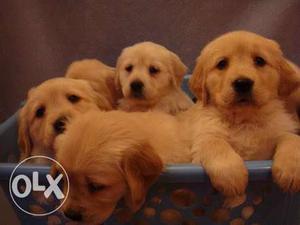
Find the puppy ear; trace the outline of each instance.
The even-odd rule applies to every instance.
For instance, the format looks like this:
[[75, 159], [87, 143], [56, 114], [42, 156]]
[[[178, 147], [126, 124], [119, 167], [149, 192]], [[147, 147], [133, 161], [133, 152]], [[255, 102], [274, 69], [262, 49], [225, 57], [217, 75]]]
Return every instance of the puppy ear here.
[[[20, 161], [30, 156], [33, 148], [33, 145], [32, 140], [30, 135], [29, 126], [27, 119], [28, 118], [27, 107], [28, 107], [25, 102], [25, 105], [19, 110], [18, 119], [18, 143], [20, 150]], [[37, 87], [32, 87], [27, 93], [26, 102], [34, 92], [36, 88]]]
[[148, 190], [153, 183], [158, 177], [162, 171], [163, 167], [163, 164], [160, 158], [147, 143], [136, 147], [136, 149], [126, 152], [123, 158], [122, 162], [122, 166], [129, 188], [129, 193], [125, 196], [125, 200], [129, 208], [135, 213], [143, 204]]
[[[118, 101], [122, 96], [122, 93], [120, 87], [117, 87], [116, 82], [116, 76], [117, 78], [116, 72], [114, 72], [114, 76], [113, 77], [111, 76], [107, 77], [105, 81], [108, 88], [110, 92], [114, 102], [113, 101], [113, 106], [116, 106]], [[121, 85], [119, 84], [118, 84], [119, 86]]]
[[93, 95], [95, 100], [95, 102], [100, 110], [107, 111], [109, 111], [113, 109], [113, 107], [111, 103], [109, 102], [107, 98], [102, 95], [95, 92]]
[[91, 83], [91, 82], [84, 80], [81, 81], [84, 82], [87, 87], [88, 92], [89, 96], [90, 97], [94, 100], [93, 101], [97, 106], [100, 110], [109, 111], [107, 110], [112, 110], [113, 108], [112, 104], [109, 101], [106, 97], [96, 91]]
[[20, 161], [30, 156], [32, 151], [33, 146], [32, 141], [30, 135], [29, 129], [29, 125], [27, 119], [26, 105], [19, 111], [18, 122], [18, 142], [20, 149]]
[[119, 63], [120, 57], [119, 57], [116, 69], [116, 75], [114, 80], [115, 90], [118, 92], [116, 93], [121, 93], [121, 97], [122, 95], [122, 89], [120, 79], [120, 68], [121, 70]]
[[189, 81], [189, 86], [192, 92], [197, 98], [198, 99], [202, 101], [203, 105], [207, 105], [209, 98], [208, 90], [207, 90], [205, 82], [206, 82], [206, 77], [202, 67], [202, 65], [200, 62], [200, 56], [197, 60], [196, 65], [193, 72], [191, 77]]
[[184, 76], [185, 74], [186, 76], [187, 68], [180, 58], [174, 53], [172, 52], [170, 52], [170, 56], [172, 64], [173, 71], [175, 75], [175, 85], [179, 87], [180, 87], [181, 84]]
[[296, 89], [300, 87], [300, 76], [299, 72], [296, 68], [296, 66], [282, 57], [280, 60], [278, 69], [280, 73], [279, 95], [280, 96], [285, 97], [283, 98], [290, 96]]

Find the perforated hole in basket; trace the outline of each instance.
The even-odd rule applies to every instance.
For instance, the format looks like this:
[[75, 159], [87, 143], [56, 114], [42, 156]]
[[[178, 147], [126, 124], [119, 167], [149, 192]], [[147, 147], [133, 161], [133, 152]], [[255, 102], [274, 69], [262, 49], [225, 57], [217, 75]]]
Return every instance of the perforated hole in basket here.
[[174, 190], [171, 195], [171, 202], [177, 206], [182, 207], [188, 207], [193, 205], [194, 204], [195, 204], [197, 196], [196, 195], [196, 194], [188, 189], [176, 189], [178, 190]]
[[[262, 225], [256, 219], [255, 214], [257, 209], [263, 203], [264, 196], [270, 194], [272, 190], [269, 185], [263, 185], [259, 186], [247, 195], [246, 198], [242, 197], [241, 206], [232, 209], [223, 207], [224, 200], [221, 195], [211, 188], [205, 188], [199, 191], [194, 187], [188, 187], [171, 185], [167, 185], [163, 187], [157, 187], [155, 192], [149, 196], [149, 200], [145, 204], [138, 216], [134, 216], [136, 218], [134, 224], [150, 224], [156, 225], [160, 224], [171, 225], [217, 225], [221, 224], [226, 225]], [[129, 225], [133, 224], [132, 222], [127, 224]]]
[[[128, 208], [119, 208], [115, 210], [112, 217], [106, 225], [165, 225], [266, 225], [261, 222], [261, 214], [259, 214], [260, 209], [265, 207], [264, 205], [267, 200], [272, 195], [273, 189], [270, 185], [263, 185], [253, 186], [250, 192], [247, 193], [247, 198], [243, 204], [238, 207], [232, 209], [223, 207], [224, 200], [220, 194], [218, 193], [207, 184], [206, 187], [194, 185], [178, 184], [168, 184], [162, 187], [154, 187], [152, 191], [147, 195], [147, 200], [142, 208], [136, 214], [132, 214]], [[55, 214], [47, 217], [47, 225], [65, 224], [70, 225], [78, 224], [68, 220], [59, 212]], [[34, 200], [30, 207], [33, 212], [42, 212], [48, 204], [56, 204], [51, 200], [47, 202], [40, 201], [39, 195], [33, 195]], [[273, 204], [271, 200], [269, 204]]]
[[163, 223], [173, 225], [178, 224], [182, 224], [183, 220], [183, 218], [182, 213], [175, 209], [164, 209], [160, 214], [160, 219]]

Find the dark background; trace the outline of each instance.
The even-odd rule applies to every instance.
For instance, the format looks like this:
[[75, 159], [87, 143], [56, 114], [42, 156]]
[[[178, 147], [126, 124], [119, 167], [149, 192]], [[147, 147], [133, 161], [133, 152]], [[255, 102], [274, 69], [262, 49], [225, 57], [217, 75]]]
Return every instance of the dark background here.
[[0, 0], [0, 122], [17, 110], [20, 102], [24, 99], [29, 88], [51, 77], [63, 75], [68, 64], [75, 60], [83, 58], [97, 58], [110, 65], [114, 66], [117, 57], [123, 48], [134, 43], [147, 40], [159, 43], [179, 54], [191, 71], [194, 65], [194, 61], [203, 46], [213, 38], [225, 32], [240, 29], [253, 31], [274, 39], [280, 43], [287, 57], [300, 64], [300, 0], [259, 0], [255, 1], [245, 0], [186, 0], [137, 0], [133, 1], [117, 0], [100, 0], [96, 1], [88, 0]]

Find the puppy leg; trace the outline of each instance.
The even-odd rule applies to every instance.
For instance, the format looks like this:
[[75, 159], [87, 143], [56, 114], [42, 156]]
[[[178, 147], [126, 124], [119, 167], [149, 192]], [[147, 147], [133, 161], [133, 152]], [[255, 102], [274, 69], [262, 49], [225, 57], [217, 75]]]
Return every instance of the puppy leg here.
[[180, 112], [185, 111], [190, 108], [194, 104], [192, 100], [181, 90], [179, 89], [175, 89], [173, 92], [161, 100], [155, 107], [155, 109], [157, 109], [160, 111], [166, 112], [172, 115], [175, 115]]
[[275, 154], [273, 160], [272, 173], [274, 181], [278, 184], [280, 188], [287, 192], [296, 192], [300, 191], [300, 137], [294, 134], [290, 133], [291, 134], [286, 134], [280, 138], [278, 145], [277, 145]]
[[[201, 164], [206, 171], [211, 181], [212, 185], [226, 197], [229, 202], [235, 202], [234, 198], [237, 197], [240, 199], [245, 193], [248, 181], [248, 172], [243, 160], [233, 149], [228, 142], [221, 138], [217, 138], [213, 137], [205, 138], [201, 137], [202, 141], [200, 141], [195, 145], [193, 147], [193, 162], [197, 164]], [[224, 203], [229, 205], [231, 203]]]

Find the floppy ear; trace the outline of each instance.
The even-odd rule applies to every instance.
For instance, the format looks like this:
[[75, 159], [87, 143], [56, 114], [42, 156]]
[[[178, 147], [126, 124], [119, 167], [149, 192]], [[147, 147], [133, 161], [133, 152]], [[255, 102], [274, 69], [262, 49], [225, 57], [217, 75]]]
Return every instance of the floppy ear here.
[[109, 101], [106, 97], [101, 94], [97, 92], [93, 86], [92, 82], [86, 81], [87, 80], [82, 80], [88, 87], [88, 91], [89, 97], [91, 97], [92, 98], [94, 102], [100, 110], [109, 111], [107, 110], [112, 110], [113, 108], [112, 104]]
[[170, 56], [173, 70], [175, 77], [175, 85], [179, 87], [181, 87], [180, 86], [182, 82], [183, 78], [187, 71], [187, 67], [185, 65], [181, 60], [175, 53], [171, 52], [170, 51]]
[[282, 57], [280, 58], [279, 65], [280, 78], [279, 91], [279, 96], [286, 97], [290, 96], [296, 89], [300, 87], [300, 75], [296, 68], [293, 64]]
[[120, 57], [119, 57], [116, 68], [116, 73], [114, 81], [115, 89], [117, 92], [117, 93], [121, 93], [121, 97], [122, 95], [122, 89], [120, 79], [120, 67], [119, 63], [120, 65], [119, 59], [120, 61]]
[[33, 146], [32, 141], [30, 136], [29, 127], [27, 120], [26, 105], [20, 110], [18, 118], [18, 142], [20, 149], [20, 161], [30, 156], [32, 151]]
[[203, 105], [207, 105], [208, 103], [209, 95], [206, 86], [205, 82], [206, 78], [205, 74], [203, 70], [202, 65], [200, 61], [200, 56], [197, 60], [196, 65], [193, 72], [191, 77], [189, 81], [189, 86], [192, 92], [198, 99], [202, 101]]
[[163, 167], [163, 164], [160, 158], [147, 143], [136, 147], [136, 149], [126, 152], [123, 158], [122, 162], [122, 166], [129, 188], [129, 193], [125, 197], [126, 203], [130, 209], [134, 212], [140, 209], [144, 202], [148, 190], [153, 183], [158, 177], [162, 171]]
[[111, 103], [109, 102], [107, 98], [102, 95], [95, 92], [93, 95], [93, 96], [95, 100], [95, 102], [99, 109], [105, 111], [109, 111], [113, 109], [113, 107]]
[[[113, 101], [113, 106], [115, 106], [117, 105], [117, 101], [122, 97], [122, 92], [120, 87], [117, 87], [116, 81], [117, 77], [116, 72], [114, 72], [114, 76], [113, 77], [111, 76], [107, 77], [105, 81], [108, 88], [110, 92], [114, 102]], [[120, 86], [120, 84], [117, 85]]]
[[[25, 105], [19, 110], [18, 119], [18, 143], [20, 150], [20, 161], [30, 156], [33, 148], [33, 144], [32, 140], [30, 136], [29, 125], [27, 119], [28, 115], [27, 114], [27, 107], [25, 102]], [[33, 87], [27, 92], [26, 102], [27, 101], [35, 90], [37, 88]]]

